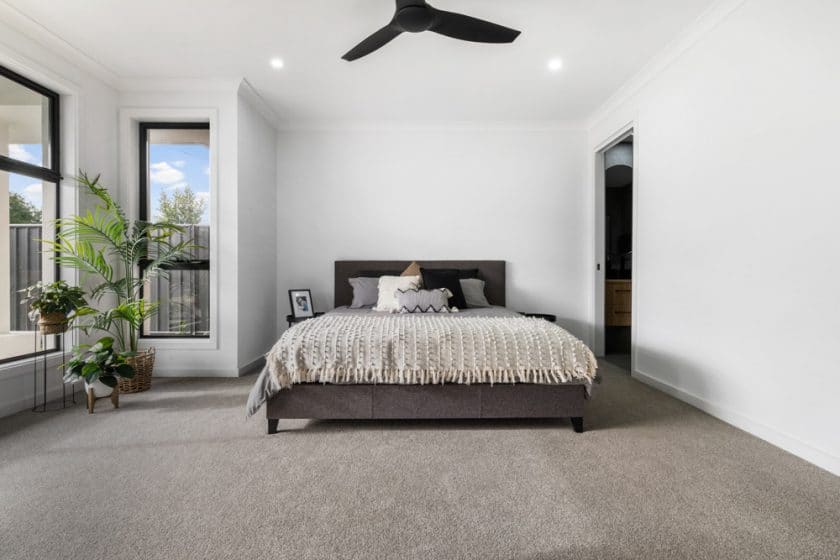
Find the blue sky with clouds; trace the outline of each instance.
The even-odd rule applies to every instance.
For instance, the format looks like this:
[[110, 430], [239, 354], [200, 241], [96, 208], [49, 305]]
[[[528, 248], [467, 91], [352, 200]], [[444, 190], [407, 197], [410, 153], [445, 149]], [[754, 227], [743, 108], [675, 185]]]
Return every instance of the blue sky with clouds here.
[[[159, 214], [159, 199], [162, 192], [170, 193], [188, 186], [200, 197], [207, 201], [206, 209], [200, 223], [208, 224], [210, 219], [209, 150], [207, 146], [191, 144], [151, 144], [150, 149], [150, 205], [153, 219]], [[20, 194], [38, 209], [42, 208], [42, 186], [39, 181], [22, 175], [11, 174], [9, 178], [9, 191]], [[42, 146], [38, 144], [10, 145], [10, 156], [22, 161], [40, 165], [42, 158]]]
[[209, 182], [209, 147], [195, 144], [151, 144], [149, 150], [150, 172], [150, 207], [152, 211], [152, 216], [156, 218], [159, 212], [159, 199], [162, 192], [170, 193], [188, 186], [200, 197], [207, 201], [206, 208], [201, 220], [201, 224], [209, 224], [210, 215]]
[[[24, 176], [15, 174], [9, 174], [9, 188], [10, 192], [18, 193], [40, 210], [42, 207], [42, 185], [39, 180]], [[17, 160], [38, 165], [42, 165], [42, 146], [39, 144], [28, 144], [24, 145], [16, 144], [9, 145], [9, 156]]]

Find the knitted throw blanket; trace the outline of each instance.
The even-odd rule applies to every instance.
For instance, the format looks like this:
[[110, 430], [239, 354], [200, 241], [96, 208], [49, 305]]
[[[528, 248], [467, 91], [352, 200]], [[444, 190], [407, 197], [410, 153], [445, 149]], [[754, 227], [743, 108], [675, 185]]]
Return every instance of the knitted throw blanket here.
[[455, 317], [447, 315], [424, 314], [379, 316], [329, 315], [304, 322], [285, 332], [267, 356], [267, 367], [275, 387], [286, 388], [293, 384], [310, 382], [337, 383], [425, 384], [432, 383], [525, 383], [550, 384], [581, 382], [589, 386], [595, 378], [597, 365], [593, 354], [582, 342], [560, 327], [541, 319], [521, 317]]

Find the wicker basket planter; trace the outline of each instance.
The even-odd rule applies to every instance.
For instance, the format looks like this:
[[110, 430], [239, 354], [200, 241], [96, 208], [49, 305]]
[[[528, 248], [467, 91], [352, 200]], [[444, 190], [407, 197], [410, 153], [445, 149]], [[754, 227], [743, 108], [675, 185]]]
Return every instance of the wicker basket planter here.
[[41, 334], [59, 334], [65, 332], [68, 328], [68, 322], [66, 314], [61, 312], [41, 313], [38, 323]]
[[150, 389], [155, 357], [155, 349], [151, 348], [137, 353], [137, 355], [126, 359], [127, 363], [133, 367], [134, 371], [134, 377], [130, 379], [124, 378], [119, 379], [118, 385], [120, 393], [133, 393], [142, 392]]

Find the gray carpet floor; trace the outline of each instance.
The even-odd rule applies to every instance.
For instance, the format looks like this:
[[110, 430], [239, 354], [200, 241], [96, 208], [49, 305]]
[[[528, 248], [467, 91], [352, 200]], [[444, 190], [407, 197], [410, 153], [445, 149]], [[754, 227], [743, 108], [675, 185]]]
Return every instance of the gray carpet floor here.
[[757, 559], [840, 558], [840, 479], [627, 377], [612, 365], [603, 364], [604, 383], [588, 406], [586, 434], [574, 434], [567, 421], [353, 422], [280, 422], [284, 433], [266, 437], [263, 417], [244, 421], [244, 403], [253, 378], [218, 380], [156, 380], [150, 393], [123, 396], [120, 410], [101, 400], [96, 414], [90, 417], [82, 406], [47, 414], [23, 413], [0, 420], [0, 557], [4, 559], [203, 559], [426, 558], [597, 559], [662, 558]]

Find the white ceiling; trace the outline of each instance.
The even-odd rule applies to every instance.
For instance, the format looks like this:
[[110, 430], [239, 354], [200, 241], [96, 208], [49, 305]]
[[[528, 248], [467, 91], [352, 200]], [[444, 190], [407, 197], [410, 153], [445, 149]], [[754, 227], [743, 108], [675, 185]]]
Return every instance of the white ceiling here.
[[[358, 121], [582, 121], [601, 105], [615, 90], [702, 14], [714, 0], [436, 0], [435, 7], [467, 14], [522, 30], [522, 34], [513, 45], [484, 45], [461, 42], [432, 33], [404, 34], [376, 53], [351, 64], [339, 59], [347, 50], [389, 21], [394, 12], [394, 0], [6, 0], [9, 4], [121, 78], [246, 78], [283, 121], [304, 122]], [[547, 59], [561, 56], [565, 68], [555, 75], [546, 70]], [[272, 56], [283, 57], [285, 68], [279, 71], [269, 68]]]

